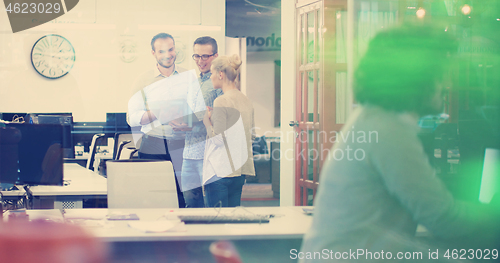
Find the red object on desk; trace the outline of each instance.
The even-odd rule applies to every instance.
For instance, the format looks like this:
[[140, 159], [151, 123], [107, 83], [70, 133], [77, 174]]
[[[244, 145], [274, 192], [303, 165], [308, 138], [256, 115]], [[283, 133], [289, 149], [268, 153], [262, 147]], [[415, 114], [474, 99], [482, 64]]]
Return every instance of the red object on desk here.
[[68, 263], [72, 262], [85, 263], [104, 263], [106, 258], [106, 250], [105, 245], [99, 242], [93, 237], [77, 226], [67, 224], [37, 221], [30, 222], [26, 221], [14, 221], [10, 222], [0, 223], [0, 253], [2, 262], [25, 263]]
[[217, 263], [242, 263], [240, 256], [236, 249], [232, 243], [228, 241], [216, 241], [211, 244], [209, 248], [210, 251]]

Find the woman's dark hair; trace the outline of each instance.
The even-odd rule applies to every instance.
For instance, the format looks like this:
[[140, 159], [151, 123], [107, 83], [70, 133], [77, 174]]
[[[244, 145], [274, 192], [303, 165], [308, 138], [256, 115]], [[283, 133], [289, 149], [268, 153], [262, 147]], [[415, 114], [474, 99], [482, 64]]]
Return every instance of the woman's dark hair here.
[[441, 80], [450, 62], [450, 55], [458, 50], [456, 44], [447, 34], [444, 29], [437, 29], [426, 26], [404, 25], [403, 26], [379, 33], [369, 44], [367, 52], [361, 60], [355, 73], [354, 96], [359, 103], [379, 106], [388, 110], [399, 112], [416, 112], [422, 115], [430, 114], [430, 108], [431, 98], [436, 94], [436, 82]]

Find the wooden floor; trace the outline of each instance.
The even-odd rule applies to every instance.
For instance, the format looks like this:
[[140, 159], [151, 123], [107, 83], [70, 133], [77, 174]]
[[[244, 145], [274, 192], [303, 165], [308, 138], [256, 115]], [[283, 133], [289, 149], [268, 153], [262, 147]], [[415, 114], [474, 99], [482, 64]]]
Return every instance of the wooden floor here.
[[272, 184], [249, 183], [244, 185], [243, 188], [241, 201], [241, 205], [246, 207], [259, 206], [279, 206], [279, 199], [273, 198]]

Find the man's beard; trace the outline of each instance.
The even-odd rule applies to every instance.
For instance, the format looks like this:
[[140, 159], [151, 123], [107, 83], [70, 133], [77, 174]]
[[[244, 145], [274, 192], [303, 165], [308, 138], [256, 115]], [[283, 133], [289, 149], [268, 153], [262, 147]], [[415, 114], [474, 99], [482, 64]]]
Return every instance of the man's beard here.
[[162, 60], [158, 61], [157, 61], [159, 65], [165, 68], [170, 68], [174, 66], [175, 64], [176, 57], [175, 59], [175, 57], [170, 60], [172, 60], [172, 64], [170, 65], [166, 65], [165, 62], [164, 64]]

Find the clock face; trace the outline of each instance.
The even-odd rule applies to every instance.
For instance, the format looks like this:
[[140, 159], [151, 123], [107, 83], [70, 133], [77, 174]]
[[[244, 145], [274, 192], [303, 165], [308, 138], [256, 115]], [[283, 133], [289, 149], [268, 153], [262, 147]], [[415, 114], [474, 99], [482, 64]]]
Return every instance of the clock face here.
[[55, 79], [59, 78], [67, 74], [73, 67], [75, 60], [75, 50], [69, 41], [63, 37], [55, 34], [52, 34], [41, 37], [33, 46], [31, 53], [31, 61], [33, 66], [38, 73], [46, 78]]

